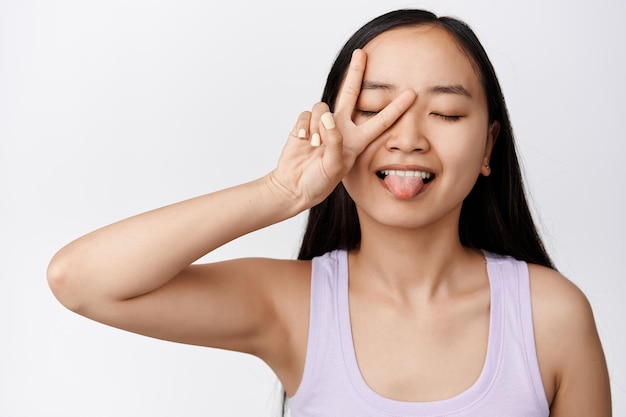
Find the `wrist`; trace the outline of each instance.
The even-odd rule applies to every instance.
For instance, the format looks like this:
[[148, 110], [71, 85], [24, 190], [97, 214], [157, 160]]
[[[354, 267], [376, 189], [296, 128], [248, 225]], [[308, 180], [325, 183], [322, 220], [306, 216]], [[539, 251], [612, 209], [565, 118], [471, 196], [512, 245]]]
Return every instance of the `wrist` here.
[[264, 195], [263, 199], [272, 205], [276, 205], [280, 208], [281, 212], [285, 214], [285, 219], [290, 218], [297, 215], [311, 206], [310, 204], [307, 204], [305, 196], [296, 194], [285, 186], [271, 172], [258, 180], [262, 185], [261, 189]]

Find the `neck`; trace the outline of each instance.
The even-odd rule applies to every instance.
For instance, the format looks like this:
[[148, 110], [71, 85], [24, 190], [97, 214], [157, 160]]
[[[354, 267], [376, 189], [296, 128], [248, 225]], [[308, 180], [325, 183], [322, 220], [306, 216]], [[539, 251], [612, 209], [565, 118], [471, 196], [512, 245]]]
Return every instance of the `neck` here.
[[423, 296], [430, 297], [442, 290], [450, 289], [463, 277], [468, 265], [481, 259], [476, 252], [461, 245], [458, 233], [458, 219], [449, 220], [443, 224], [430, 225], [419, 229], [405, 229], [383, 225], [365, 220], [361, 225], [362, 238], [359, 248], [352, 252], [350, 264], [351, 276], [369, 286], [374, 285], [384, 290], [404, 294], [419, 292]]

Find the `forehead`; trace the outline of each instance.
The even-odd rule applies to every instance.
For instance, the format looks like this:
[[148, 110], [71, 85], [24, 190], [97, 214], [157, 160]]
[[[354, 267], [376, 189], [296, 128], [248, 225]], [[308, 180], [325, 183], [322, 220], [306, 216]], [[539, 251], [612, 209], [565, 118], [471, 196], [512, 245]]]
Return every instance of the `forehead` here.
[[364, 79], [387, 82], [403, 89], [412, 88], [419, 94], [421, 90], [426, 89], [434, 85], [462, 85], [474, 96], [484, 95], [481, 83], [474, 67], [470, 59], [450, 33], [440, 27], [429, 25], [399, 28], [379, 34], [362, 49], [367, 53], [367, 62]]

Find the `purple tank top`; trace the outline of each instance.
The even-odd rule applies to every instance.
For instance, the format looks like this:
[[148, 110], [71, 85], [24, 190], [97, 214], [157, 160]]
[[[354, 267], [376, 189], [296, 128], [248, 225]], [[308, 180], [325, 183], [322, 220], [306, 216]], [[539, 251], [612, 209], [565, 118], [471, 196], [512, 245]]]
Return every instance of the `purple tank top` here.
[[374, 392], [365, 382], [358, 368], [352, 339], [348, 303], [348, 278], [347, 251], [333, 251], [313, 260], [311, 290], [310, 326], [305, 366], [302, 381], [296, 393], [288, 400], [292, 417], [522, 417], [548, 417], [549, 411], [537, 362], [533, 329], [527, 264], [508, 257], [485, 253], [491, 293], [490, 328], [486, 360], [481, 374], [472, 386], [460, 394], [445, 400], [429, 402], [407, 402], [388, 399]]

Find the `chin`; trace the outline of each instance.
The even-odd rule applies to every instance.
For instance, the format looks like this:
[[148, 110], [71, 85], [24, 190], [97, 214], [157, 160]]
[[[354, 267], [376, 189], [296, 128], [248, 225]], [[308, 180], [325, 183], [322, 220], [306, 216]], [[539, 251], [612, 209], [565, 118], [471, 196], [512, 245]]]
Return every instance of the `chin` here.
[[413, 232], [425, 231], [434, 227], [439, 228], [445, 233], [452, 228], [458, 233], [458, 228], [461, 206], [444, 209], [435, 207], [431, 204], [425, 206], [415, 199], [405, 200], [390, 197], [388, 198], [379, 198], [370, 205], [357, 203], [357, 210], [361, 228], [368, 227], [387, 229], [390, 233], [395, 230], [403, 233], [408, 231]]

